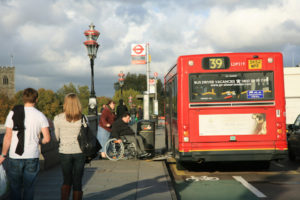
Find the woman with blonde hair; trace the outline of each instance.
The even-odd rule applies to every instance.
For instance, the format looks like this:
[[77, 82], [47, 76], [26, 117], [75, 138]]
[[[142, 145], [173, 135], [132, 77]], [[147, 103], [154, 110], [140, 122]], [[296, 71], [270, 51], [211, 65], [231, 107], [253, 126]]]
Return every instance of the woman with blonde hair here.
[[82, 179], [84, 170], [85, 160], [85, 156], [82, 152], [79, 145], [77, 138], [80, 131], [81, 126], [82, 110], [81, 104], [76, 94], [70, 93], [65, 96], [63, 107], [64, 112], [55, 116], [54, 121], [56, 139], [58, 140], [59, 144], [59, 153], [61, 164], [63, 176], [63, 184], [61, 188], [61, 200], [68, 200], [70, 195], [71, 185], [73, 188], [73, 200], [81, 200], [83, 195], [82, 190]]

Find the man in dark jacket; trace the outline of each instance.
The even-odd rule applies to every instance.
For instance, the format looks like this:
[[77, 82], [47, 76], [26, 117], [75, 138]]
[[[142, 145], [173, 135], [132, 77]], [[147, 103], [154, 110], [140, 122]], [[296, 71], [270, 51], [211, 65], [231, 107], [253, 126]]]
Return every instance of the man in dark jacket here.
[[128, 142], [133, 143], [131, 142], [135, 143], [139, 157], [146, 157], [151, 155], [147, 153], [146, 154], [144, 146], [143, 139], [140, 135], [136, 135], [135, 137], [135, 132], [132, 130], [128, 124], [130, 120], [130, 115], [128, 112], [124, 112], [121, 117], [114, 122], [112, 126], [112, 130], [111, 137], [115, 138], [121, 141], [121, 137], [124, 137]]
[[126, 112], [128, 112], [128, 109], [124, 103], [123, 99], [120, 99], [119, 101], [119, 105], [117, 106], [116, 115], [117, 113], [117, 118], [119, 118]]

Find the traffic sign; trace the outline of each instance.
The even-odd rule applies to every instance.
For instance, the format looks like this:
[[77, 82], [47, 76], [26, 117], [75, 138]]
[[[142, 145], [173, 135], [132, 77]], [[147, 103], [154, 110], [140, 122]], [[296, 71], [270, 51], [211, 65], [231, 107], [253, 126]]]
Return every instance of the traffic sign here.
[[131, 50], [132, 64], [146, 64], [146, 44], [132, 44], [131, 46]]
[[146, 44], [132, 44], [131, 47], [131, 56], [145, 56], [146, 54], [146, 50], [145, 52], [146, 46], [145, 48]]

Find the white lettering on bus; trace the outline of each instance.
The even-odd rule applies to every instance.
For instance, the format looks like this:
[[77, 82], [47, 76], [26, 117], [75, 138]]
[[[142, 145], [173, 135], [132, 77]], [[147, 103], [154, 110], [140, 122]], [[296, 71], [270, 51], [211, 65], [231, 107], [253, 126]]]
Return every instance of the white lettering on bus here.
[[237, 67], [246, 66], [246, 62], [232, 62], [231, 65], [233, 67]]

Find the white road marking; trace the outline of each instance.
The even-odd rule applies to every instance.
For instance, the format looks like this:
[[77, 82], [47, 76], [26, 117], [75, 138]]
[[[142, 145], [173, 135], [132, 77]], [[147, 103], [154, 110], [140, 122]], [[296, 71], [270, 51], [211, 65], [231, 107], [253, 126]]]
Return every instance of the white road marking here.
[[189, 178], [184, 179], [187, 181], [196, 181], [194, 182], [203, 181], [218, 181], [219, 179], [218, 177], [214, 177], [202, 176], [198, 177], [194, 176], [192, 176]]
[[233, 178], [239, 182], [252, 192], [258, 197], [261, 198], [266, 198], [267, 196], [265, 195], [257, 189], [252, 185], [249, 183], [244, 179], [240, 176], [233, 176]]

